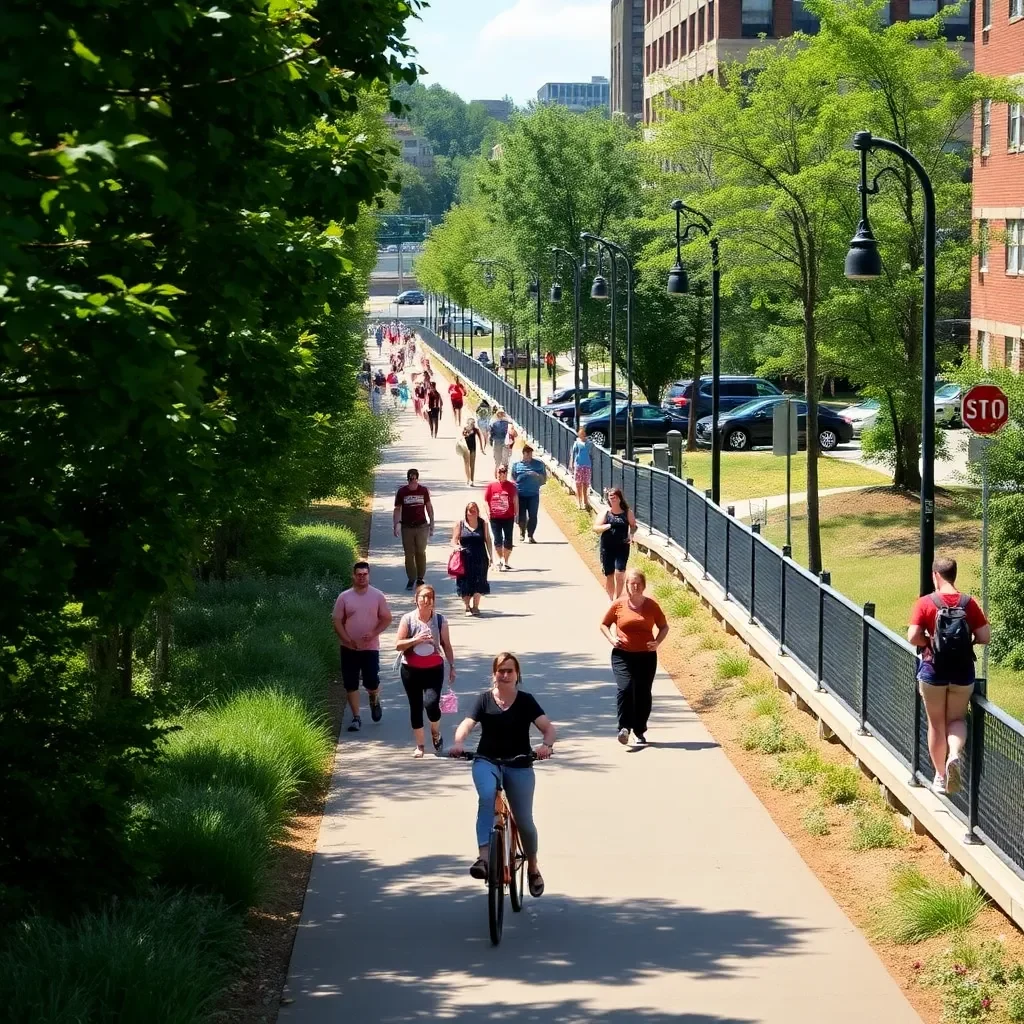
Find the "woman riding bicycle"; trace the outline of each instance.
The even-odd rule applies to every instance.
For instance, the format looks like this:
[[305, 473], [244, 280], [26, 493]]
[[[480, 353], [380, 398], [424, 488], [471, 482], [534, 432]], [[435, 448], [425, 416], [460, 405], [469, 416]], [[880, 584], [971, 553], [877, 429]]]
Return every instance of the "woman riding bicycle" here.
[[502, 652], [492, 661], [492, 687], [477, 697], [467, 716], [457, 728], [450, 753], [453, 758], [462, 755], [465, 741], [479, 723], [481, 735], [472, 769], [473, 778], [478, 794], [476, 832], [479, 856], [470, 869], [471, 877], [486, 880], [489, 837], [494, 819], [494, 804], [497, 784], [500, 777], [519, 832], [526, 857], [529, 891], [535, 898], [543, 894], [544, 884], [537, 861], [538, 835], [533, 819], [534, 771], [531, 764], [513, 767], [496, 765], [491, 759], [501, 761], [531, 755], [530, 726], [535, 725], [542, 734], [544, 743], [535, 750], [538, 759], [550, 758], [556, 737], [556, 728], [532, 695], [518, 688], [521, 675], [519, 660], [510, 652]]

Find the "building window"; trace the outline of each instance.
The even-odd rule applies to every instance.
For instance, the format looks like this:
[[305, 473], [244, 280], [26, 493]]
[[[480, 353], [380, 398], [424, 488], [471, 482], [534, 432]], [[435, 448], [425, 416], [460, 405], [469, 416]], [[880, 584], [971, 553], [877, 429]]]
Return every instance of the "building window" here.
[[982, 9], [983, 29], [987, 30], [991, 28], [992, 10], [992, 0], [983, 0]]
[[687, 51], [687, 24], [685, 20], [680, 23], [680, 53], [684, 55]]
[[709, 0], [707, 7], [707, 38], [710, 41], [715, 39], [715, 5], [714, 0]]
[[879, 13], [879, 18], [881, 26], [889, 26], [892, 24], [891, 15], [891, 3], [887, 0]]
[[1024, 0], [1010, 0], [1009, 9], [1009, 15], [1011, 19], [1024, 17]]
[[[970, 19], [970, 5], [966, 2], [956, 11], [956, 4], [943, 4], [944, 18], [942, 33], [946, 39], [951, 40], [967, 37], [969, 33]], [[911, 0], [912, 5], [915, 0]], [[947, 11], [949, 7], [953, 8]]]
[[696, 47], [696, 13], [689, 15], [689, 52], [693, 52]]
[[938, 10], [938, 0], [909, 0], [909, 16], [911, 20], [924, 20], [935, 16]]
[[984, 369], [989, 369], [989, 337], [987, 332], [982, 331], [978, 331], [976, 341], [977, 355], [981, 362]]
[[1004, 336], [1004, 366], [1012, 369], [1016, 369], [1017, 357], [1018, 339], [1008, 336]]
[[818, 17], [806, 9], [802, 0], [793, 0], [792, 7], [792, 26], [794, 32], [802, 32], [809, 35], [817, 34], [820, 28], [820, 23]]
[[1012, 150], [1020, 150], [1024, 145], [1024, 104], [1020, 102], [1008, 105], [1008, 148]]
[[697, 13], [697, 25], [698, 39], [697, 43], [698, 47], [702, 47], [704, 45], [705, 37], [705, 27], [704, 10], [699, 10]]
[[987, 219], [979, 219], [978, 224], [978, 232], [979, 272], [986, 272], [989, 268], [989, 224]]
[[679, 26], [673, 27], [672, 39], [673, 61], [678, 60], [680, 56], [679, 43]]
[[755, 38], [762, 34], [771, 36], [773, 31], [772, 8], [772, 0], [741, 0], [741, 36], [745, 38]]
[[1024, 274], [1024, 220], [1006, 220], [1006, 273], [1011, 274]]
[[991, 125], [992, 103], [991, 99], [983, 99], [981, 105], [981, 136], [980, 141], [982, 154], [986, 155], [990, 152], [991, 136]]

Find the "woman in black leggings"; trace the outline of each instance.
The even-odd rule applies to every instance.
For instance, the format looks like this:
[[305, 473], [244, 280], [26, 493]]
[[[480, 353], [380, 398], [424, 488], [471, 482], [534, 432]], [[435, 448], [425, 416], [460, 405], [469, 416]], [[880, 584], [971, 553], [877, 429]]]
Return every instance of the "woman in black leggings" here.
[[443, 406], [443, 399], [437, 388], [436, 382], [431, 381], [427, 395], [427, 414], [430, 431], [432, 437], [436, 437]]
[[448, 681], [453, 684], [455, 676], [454, 657], [450, 641], [448, 624], [444, 617], [435, 611], [435, 592], [432, 586], [423, 583], [415, 592], [416, 610], [403, 616], [400, 623], [395, 647], [401, 654], [401, 679], [409, 701], [411, 725], [416, 745], [413, 756], [421, 759], [424, 755], [423, 713], [425, 708], [430, 727], [434, 751], [439, 752], [443, 746], [440, 724], [441, 713], [439, 703], [445, 677], [444, 660], [448, 661]]

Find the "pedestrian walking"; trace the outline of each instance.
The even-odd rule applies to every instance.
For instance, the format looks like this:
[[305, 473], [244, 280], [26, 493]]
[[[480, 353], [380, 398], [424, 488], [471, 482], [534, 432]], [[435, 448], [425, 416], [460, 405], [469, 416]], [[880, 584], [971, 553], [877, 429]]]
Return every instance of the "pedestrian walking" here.
[[476, 410], [476, 418], [478, 427], [485, 438], [489, 438], [489, 430], [492, 414], [492, 409], [486, 398], [482, 398]]
[[592, 455], [591, 444], [584, 428], [580, 427], [577, 432], [577, 438], [574, 442], [571, 452], [569, 469], [573, 474], [578, 507], [581, 511], [587, 509], [587, 498], [592, 476]]
[[454, 381], [449, 387], [449, 396], [456, 424], [461, 425], [461, 421], [462, 411], [466, 394], [466, 390], [458, 376], [456, 376]]
[[429, 386], [427, 396], [427, 414], [431, 437], [436, 438], [443, 407], [443, 402], [442, 397], [437, 388], [436, 382], [431, 380]]
[[367, 561], [357, 561], [353, 567], [352, 586], [341, 593], [336, 600], [332, 614], [333, 627], [340, 642], [340, 659], [341, 675], [352, 717], [348, 732], [358, 732], [361, 728], [359, 684], [360, 680], [367, 691], [373, 722], [379, 722], [383, 714], [379, 694], [380, 635], [391, 625], [392, 614], [384, 594], [370, 585], [370, 567]]
[[484, 501], [487, 506], [494, 544], [497, 550], [499, 572], [512, 570], [509, 561], [513, 546], [514, 525], [518, 516], [518, 491], [514, 483], [508, 480], [508, 467], [502, 466], [497, 469], [497, 480], [488, 484], [484, 493]]
[[631, 730], [640, 746], [647, 743], [646, 734], [652, 706], [652, 688], [657, 669], [657, 650], [670, 629], [659, 603], [645, 595], [646, 577], [641, 571], [632, 568], [626, 576], [626, 595], [613, 602], [604, 616], [599, 629], [612, 646], [611, 665], [617, 687], [618, 741], [624, 745], [628, 743]]
[[554, 353], [550, 351], [548, 351], [545, 356], [545, 364], [548, 375], [553, 383], [555, 379], [555, 371], [556, 361]]
[[382, 324], [378, 323], [375, 332], [375, 339], [379, 358], [381, 357], [384, 338], [384, 329]]
[[512, 466], [511, 477], [517, 488], [519, 497], [519, 512], [518, 521], [521, 541], [527, 539], [532, 544], [536, 543], [535, 534], [538, 517], [540, 498], [540, 489], [547, 480], [547, 471], [543, 463], [533, 457], [533, 448], [528, 443], [523, 446], [523, 458]]
[[506, 443], [510, 425], [503, 408], [499, 406], [495, 411], [494, 418], [490, 424], [488, 434], [492, 446], [495, 468], [495, 477], [499, 467], [508, 465], [509, 455]]
[[475, 474], [476, 456], [478, 450], [485, 450], [484, 438], [477, 426], [474, 417], [468, 417], [466, 423], [461, 432], [461, 436], [457, 447], [463, 460], [467, 484], [473, 486], [475, 482]]
[[407, 381], [403, 379], [400, 383], [399, 388], [399, 398], [403, 411], [407, 409], [410, 395], [409, 388]]
[[424, 757], [424, 710], [430, 725], [432, 744], [435, 752], [440, 752], [444, 745], [440, 725], [441, 714], [439, 703], [445, 679], [444, 662], [448, 662], [448, 683], [453, 685], [456, 673], [447, 620], [435, 608], [436, 595], [432, 586], [423, 583], [417, 589], [415, 597], [416, 609], [401, 617], [395, 647], [399, 653], [400, 675], [409, 703], [411, 724], [415, 745], [413, 756], [418, 759]]
[[383, 392], [381, 387], [375, 384], [372, 388], [371, 393], [371, 410], [375, 415], [379, 415], [382, 411]]
[[413, 398], [414, 414], [417, 418], [423, 415], [424, 412], [427, 389], [425, 384], [421, 379], [415, 382], [413, 389]]
[[405, 559], [405, 565], [408, 581], [406, 589], [411, 591], [414, 586], [423, 584], [426, 570], [426, 550], [428, 541], [434, 530], [435, 517], [428, 489], [419, 484], [419, 471], [412, 467], [407, 473], [407, 484], [397, 489], [393, 519], [394, 536], [401, 536]]
[[474, 500], [466, 505], [463, 520], [457, 522], [453, 530], [452, 546], [461, 550], [463, 573], [456, 577], [456, 590], [464, 605], [466, 616], [478, 616], [481, 597], [489, 594], [488, 569], [493, 560], [493, 549], [491, 533], [487, 521], [480, 515], [479, 506]]
[[962, 756], [967, 734], [966, 717], [976, 679], [974, 645], [989, 643], [991, 630], [984, 612], [973, 597], [959, 592], [956, 587], [957, 562], [950, 558], [937, 558], [932, 568], [933, 593], [919, 598], [912, 609], [907, 636], [909, 642], [918, 648], [919, 660], [917, 679], [927, 718], [928, 746], [935, 773], [932, 788], [938, 794], [956, 794], [962, 785]]
[[598, 523], [592, 529], [600, 535], [600, 557], [606, 592], [610, 600], [614, 601], [622, 596], [630, 548], [637, 528], [636, 520], [620, 488], [608, 489], [606, 497], [609, 507]]

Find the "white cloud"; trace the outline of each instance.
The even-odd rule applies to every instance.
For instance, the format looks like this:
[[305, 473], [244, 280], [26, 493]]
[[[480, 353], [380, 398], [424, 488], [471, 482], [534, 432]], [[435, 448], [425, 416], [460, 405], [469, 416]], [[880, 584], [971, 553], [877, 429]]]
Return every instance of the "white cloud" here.
[[480, 41], [486, 45], [517, 43], [547, 43], [556, 42], [570, 44], [607, 40], [610, 30], [610, 18], [607, 0], [519, 0], [510, 8], [501, 12], [483, 27], [480, 33]]

